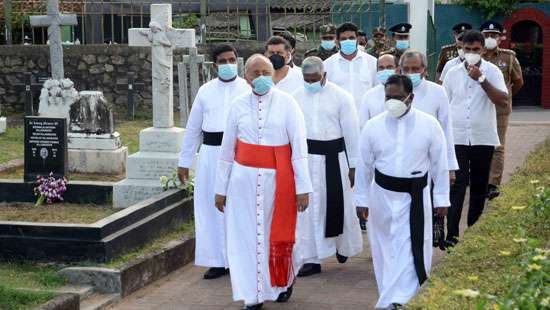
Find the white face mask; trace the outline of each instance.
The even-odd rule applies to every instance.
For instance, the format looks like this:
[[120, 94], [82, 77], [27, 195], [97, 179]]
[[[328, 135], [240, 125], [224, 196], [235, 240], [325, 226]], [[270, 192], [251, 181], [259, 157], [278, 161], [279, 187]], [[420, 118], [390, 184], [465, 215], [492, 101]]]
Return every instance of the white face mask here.
[[468, 64], [471, 65], [476, 65], [481, 59], [481, 55], [476, 53], [466, 53], [465, 55], [465, 59]]
[[464, 60], [465, 54], [463, 49], [461, 48], [459, 49], [458, 50], [458, 55], [461, 60]]
[[485, 47], [490, 50], [495, 49], [497, 47], [498, 43], [496, 39], [491, 37], [485, 39]]
[[408, 109], [408, 106], [403, 102], [407, 100], [410, 95], [406, 97], [404, 101], [403, 101], [396, 99], [390, 99], [385, 102], [385, 108], [387, 112], [391, 115], [396, 118], [399, 118], [405, 114]]

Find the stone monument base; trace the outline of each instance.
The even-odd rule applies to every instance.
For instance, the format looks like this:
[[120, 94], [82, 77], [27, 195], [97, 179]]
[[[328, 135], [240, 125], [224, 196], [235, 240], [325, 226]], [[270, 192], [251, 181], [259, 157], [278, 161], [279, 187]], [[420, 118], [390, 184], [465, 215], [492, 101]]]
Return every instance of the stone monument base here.
[[183, 139], [184, 129], [175, 127], [169, 128], [152, 128], [143, 129], [140, 133], [140, 151], [128, 157], [127, 162], [126, 175], [126, 179], [113, 185], [113, 206], [116, 208], [124, 208], [154, 196], [162, 191], [160, 180], [161, 176], [171, 177], [174, 169], [177, 169], [179, 157], [180, 147]]
[[7, 121], [6, 117], [0, 117], [0, 134], [4, 133], [6, 131], [7, 125]]
[[120, 174], [125, 171], [127, 156], [127, 147], [122, 146], [119, 133], [97, 135], [95, 134], [72, 133], [68, 133], [69, 142], [68, 146], [69, 172], [86, 173], [109, 174], [113, 175]]

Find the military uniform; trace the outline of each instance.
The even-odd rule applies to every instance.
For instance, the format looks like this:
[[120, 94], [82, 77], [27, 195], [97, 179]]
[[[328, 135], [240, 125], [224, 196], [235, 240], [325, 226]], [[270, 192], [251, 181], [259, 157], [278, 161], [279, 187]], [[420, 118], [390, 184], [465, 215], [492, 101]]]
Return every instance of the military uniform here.
[[385, 50], [378, 55], [380, 56], [390, 54], [394, 56], [397, 60], [398, 61], [406, 50], [400, 50], [394, 47], [390, 47], [389, 49]]
[[507, 49], [497, 48], [496, 52], [490, 57], [483, 55], [483, 58], [497, 66], [503, 74], [506, 85], [508, 89], [509, 99], [508, 105], [506, 107], [496, 106], [497, 116], [497, 129], [501, 146], [497, 147], [494, 151], [490, 174], [489, 183], [496, 186], [500, 185], [502, 177], [504, 162], [504, 148], [507, 129], [509, 120], [509, 116], [512, 110], [512, 87], [513, 81], [516, 81], [522, 78], [522, 71], [520, 63], [517, 59], [514, 51]]
[[[439, 56], [438, 62], [436, 68], [436, 74], [438, 78], [441, 75], [446, 63], [450, 60], [459, 56], [458, 53], [457, 43], [446, 45], [442, 47]], [[460, 36], [462, 35], [464, 31], [473, 29], [471, 25], [467, 23], [460, 23], [453, 26], [452, 28], [455, 39], [461, 40]]]
[[320, 58], [324, 61], [325, 60], [334, 54], [338, 52], [338, 48], [336, 47], [335, 47], [331, 50], [327, 50], [320, 46], [319, 47], [306, 51], [304, 58], [312, 56], [316, 56]]
[[[389, 47], [387, 40], [374, 40], [374, 45], [366, 50], [366, 52], [374, 57], [378, 58], [383, 51], [385, 51], [390, 48]], [[373, 39], [377, 34], [381, 34], [385, 35], [385, 28], [380, 26], [374, 28], [372, 34], [373, 32]]]
[[[406, 47], [407, 48], [400, 49], [396, 48], [396, 41], [392, 40], [390, 44], [389, 48], [380, 53], [379, 55], [383, 55], [390, 54], [394, 56], [398, 61], [402, 55], [410, 46]], [[408, 35], [410, 32], [411, 27], [412, 29], [412, 25], [407, 23], [401, 23], [395, 25], [388, 29], [393, 33], [394, 37], [396, 34], [403, 35]], [[407, 38], [407, 44], [409, 44]]]

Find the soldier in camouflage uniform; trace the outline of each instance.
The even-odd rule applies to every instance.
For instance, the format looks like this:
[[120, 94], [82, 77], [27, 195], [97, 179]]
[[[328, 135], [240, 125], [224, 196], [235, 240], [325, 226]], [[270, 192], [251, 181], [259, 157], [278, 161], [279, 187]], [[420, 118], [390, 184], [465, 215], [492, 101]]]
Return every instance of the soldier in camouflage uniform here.
[[450, 60], [457, 57], [458, 55], [457, 42], [458, 38], [464, 31], [473, 29], [471, 25], [467, 23], [459, 23], [452, 27], [455, 43], [443, 46], [441, 49], [438, 62], [436, 68], [436, 80], [439, 80], [441, 74], [446, 63]]
[[304, 59], [311, 56], [316, 56], [322, 59], [323, 61], [339, 51], [336, 45], [336, 28], [333, 24], [328, 24], [320, 27], [320, 33], [321, 43], [319, 47], [314, 49], [309, 50], [304, 54]]
[[373, 46], [367, 50], [367, 53], [377, 58], [379, 57], [380, 53], [381, 53], [389, 48], [386, 35], [386, 29], [383, 27], [375, 27], [372, 32], [373, 36], [374, 46]]
[[506, 85], [508, 89], [509, 101], [506, 107], [496, 105], [497, 121], [497, 130], [501, 146], [495, 148], [491, 165], [491, 169], [488, 188], [488, 198], [492, 199], [496, 197], [500, 194], [498, 187], [501, 182], [504, 163], [504, 150], [506, 133], [508, 125], [509, 116], [512, 111], [512, 97], [522, 88], [523, 84], [522, 70], [513, 50], [503, 49], [498, 47], [502, 39], [503, 27], [499, 23], [492, 21], [487, 21], [481, 25], [480, 30], [485, 37], [485, 51], [483, 58], [497, 66], [503, 74]]
[[410, 30], [412, 27], [412, 25], [407, 23], [401, 23], [393, 26], [388, 30], [392, 33], [392, 38], [391, 47], [379, 54], [381, 55], [390, 54], [394, 56], [398, 61], [401, 56], [406, 50], [410, 48]]

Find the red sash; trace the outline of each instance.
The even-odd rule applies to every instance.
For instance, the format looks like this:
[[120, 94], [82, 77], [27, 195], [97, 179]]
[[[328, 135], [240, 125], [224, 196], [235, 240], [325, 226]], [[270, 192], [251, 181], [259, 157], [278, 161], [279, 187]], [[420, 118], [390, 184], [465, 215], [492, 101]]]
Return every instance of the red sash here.
[[295, 186], [294, 173], [291, 160], [292, 149], [289, 144], [281, 146], [269, 146], [250, 144], [238, 140], [237, 143], [235, 159], [240, 165], [259, 168], [276, 169], [276, 182], [274, 208], [271, 226], [270, 239], [270, 248], [269, 267], [271, 279], [271, 285], [275, 287], [286, 287], [293, 276], [292, 265], [292, 252], [295, 241], [295, 234], [297, 211], [296, 190]]

